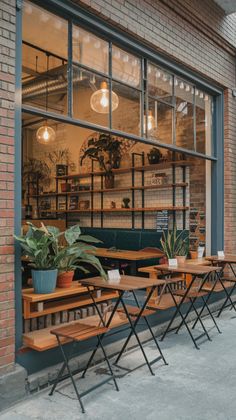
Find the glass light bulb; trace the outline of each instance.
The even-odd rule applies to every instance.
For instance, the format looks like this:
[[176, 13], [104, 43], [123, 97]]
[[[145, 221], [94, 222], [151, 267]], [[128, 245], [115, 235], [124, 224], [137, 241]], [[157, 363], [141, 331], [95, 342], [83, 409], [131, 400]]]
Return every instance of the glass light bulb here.
[[43, 138], [46, 142], [47, 140], [48, 142], [49, 136], [48, 128], [46, 127], [44, 132], [43, 134]]
[[[156, 124], [155, 119], [152, 113], [152, 111], [150, 111], [148, 112], [147, 123], [147, 131], [150, 132], [154, 129], [156, 128]], [[144, 115], [144, 123], [143, 121], [144, 132], [146, 132], [146, 115]]]
[[[99, 90], [95, 91], [91, 96], [90, 101], [90, 105], [93, 110], [98, 113], [106, 114], [109, 113], [109, 89], [107, 88], [107, 84], [106, 82], [102, 82]], [[111, 93], [112, 105], [112, 111], [116, 110], [119, 104], [119, 99], [116, 93], [112, 91]]]
[[109, 102], [108, 95], [109, 93], [107, 89], [102, 89], [102, 94], [100, 102], [101, 106], [104, 108], [108, 107]]
[[55, 141], [56, 137], [56, 135], [55, 130], [51, 127], [47, 125], [44, 125], [38, 129], [36, 133], [36, 137], [37, 141], [41, 144], [46, 145], [50, 144]]

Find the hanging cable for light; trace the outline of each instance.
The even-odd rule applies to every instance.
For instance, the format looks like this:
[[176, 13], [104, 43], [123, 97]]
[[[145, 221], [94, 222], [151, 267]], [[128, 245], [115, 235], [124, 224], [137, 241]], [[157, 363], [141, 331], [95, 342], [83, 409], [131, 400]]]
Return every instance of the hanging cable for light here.
[[[37, 130], [36, 135], [37, 142], [44, 145], [52, 144], [51, 143], [55, 141], [56, 137], [56, 134], [54, 129], [47, 124], [47, 120], [46, 120], [43, 126], [42, 126]], [[49, 61], [49, 56], [47, 53], [47, 72], [46, 91], [46, 112], [48, 109], [48, 81]], [[37, 62], [36, 60], [36, 64], [37, 66]], [[36, 59], [37, 61], [37, 56]]]
[[[91, 96], [90, 101], [90, 105], [91, 107], [95, 112], [105, 114], [109, 113], [109, 90], [106, 82], [102, 82], [100, 86], [100, 89], [94, 92]], [[112, 91], [111, 94], [111, 100], [112, 104], [111, 109], [112, 111], [116, 110], [119, 104], [119, 99], [116, 93]]]

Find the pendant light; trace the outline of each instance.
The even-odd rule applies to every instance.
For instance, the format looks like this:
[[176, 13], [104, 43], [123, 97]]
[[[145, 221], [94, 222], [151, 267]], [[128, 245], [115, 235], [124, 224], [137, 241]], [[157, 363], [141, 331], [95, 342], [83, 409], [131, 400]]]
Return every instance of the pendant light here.
[[[105, 114], [109, 113], [109, 90], [106, 82], [102, 82], [100, 86], [100, 89], [94, 92], [91, 96], [90, 101], [90, 105], [94, 112]], [[116, 93], [112, 91], [111, 94], [112, 105], [111, 107], [112, 111], [116, 110], [119, 104], [119, 99]]]
[[[54, 129], [52, 127], [48, 126], [47, 120], [46, 120], [43, 126], [42, 126], [37, 130], [36, 135], [37, 142], [41, 144], [46, 145], [50, 144], [54, 142], [56, 138], [56, 134]], [[48, 81], [49, 61], [49, 54], [47, 54], [47, 72], [46, 91], [46, 112], [48, 109]]]
[[[153, 115], [151, 110], [148, 111], [147, 122], [147, 132], [151, 132], [155, 127], [156, 129], [156, 124], [155, 119]], [[144, 132], [146, 132], [146, 116], [144, 113]]]

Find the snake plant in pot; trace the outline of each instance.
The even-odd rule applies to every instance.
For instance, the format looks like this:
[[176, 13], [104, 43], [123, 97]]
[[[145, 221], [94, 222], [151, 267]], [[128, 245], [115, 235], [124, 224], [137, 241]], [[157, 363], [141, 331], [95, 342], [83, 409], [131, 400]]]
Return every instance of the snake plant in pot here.
[[55, 265], [55, 256], [53, 248], [53, 244], [54, 240], [53, 236], [49, 234], [44, 225], [39, 228], [30, 223], [27, 223], [29, 227], [27, 233], [21, 236], [15, 236], [15, 238], [20, 244], [23, 250], [23, 254], [29, 258], [29, 262], [32, 269], [32, 280], [35, 293], [51, 293], [55, 289], [57, 276], [58, 271]]
[[[186, 230], [184, 230], [179, 233], [177, 233], [177, 228], [178, 227], [174, 226], [173, 230], [168, 230], [167, 232], [163, 231], [163, 235], [160, 242], [161, 244], [162, 249], [168, 259], [168, 262], [169, 266], [177, 266], [179, 261], [180, 264], [183, 263], [188, 252], [188, 234]], [[180, 256], [184, 257], [183, 259], [179, 258]]]
[[[87, 274], [90, 270], [83, 266], [87, 267], [92, 266], [99, 272], [102, 277], [107, 278], [98, 258], [93, 255], [96, 248], [90, 244], [102, 242], [97, 239], [89, 235], [82, 235], [79, 225], [76, 225], [69, 228], [65, 232], [61, 232], [56, 228], [50, 231], [54, 236], [55, 241], [53, 246], [55, 253], [55, 265], [58, 270], [57, 287], [66, 288], [71, 286], [74, 274], [74, 270], [78, 268]], [[64, 245], [60, 245], [60, 237], [64, 236]]]

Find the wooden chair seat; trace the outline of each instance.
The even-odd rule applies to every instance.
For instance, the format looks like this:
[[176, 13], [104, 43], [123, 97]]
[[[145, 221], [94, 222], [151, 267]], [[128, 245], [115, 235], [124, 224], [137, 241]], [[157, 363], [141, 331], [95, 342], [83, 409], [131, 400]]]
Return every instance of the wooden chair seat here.
[[[166, 293], [162, 295], [161, 298], [156, 297], [155, 301], [153, 300], [148, 304], [148, 308], [158, 310], [164, 310], [168, 309], [172, 307], [175, 307], [175, 303], [171, 294], [170, 293]], [[182, 298], [180, 296], [176, 296], [175, 299], [178, 304]]]
[[74, 325], [63, 326], [56, 329], [51, 330], [51, 334], [73, 340], [78, 341], [83, 341], [96, 336], [106, 333], [109, 329], [105, 327], [98, 327], [86, 324], [80, 323], [78, 323]]
[[[140, 308], [138, 306], [126, 305], [126, 308], [130, 316], [138, 317], [136, 316], [138, 316], [140, 312]], [[148, 316], [154, 314], [155, 312], [154, 310], [146, 309], [145, 309], [142, 314], [142, 316]], [[125, 314], [125, 312], [123, 308], [118, 308], [118, 312]]]
[[[194, 290], [190, 290], [188, 293], [187, 297], [190, 298], [196, 298], [205, 296], [209, 293], [206, 291], [200, 290], [202, 291]], [[186, 292], [186, 290], [182, 289], [184, 290], [181, 290], [173, 291], [173, 294], [177, 296], [183, 297]]]
[[[225, 276], [221, 279], [225, 282], [236, 283], [236, 277], [229, 277]], [[232, 287], [232, 283], [231, 286], [229, 287]]]
[[[219, 282], [218, 281], [214, 288], [213, 292], [222, 292], [224, 289], [221, 283]], [[212, 289], [213, 285], [210, 283], [206, 283], [201, 290], [210, 292]], [[230, 281], [223, 281], [223, 283], [225, 288], [229, 288], [233, 287], [233, 283]]]

